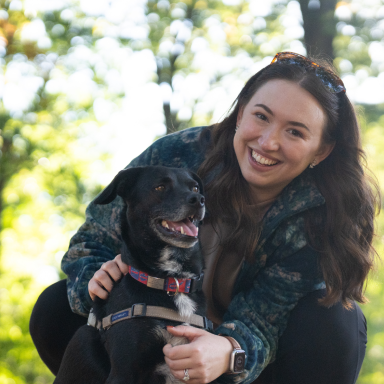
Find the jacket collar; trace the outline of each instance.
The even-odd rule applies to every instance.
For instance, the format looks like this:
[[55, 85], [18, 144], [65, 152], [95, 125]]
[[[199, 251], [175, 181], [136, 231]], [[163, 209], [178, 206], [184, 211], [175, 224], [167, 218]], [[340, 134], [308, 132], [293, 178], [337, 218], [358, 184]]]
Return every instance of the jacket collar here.
[[271, 233], [280, 223], [288, 218], [312, 208], [325, 204], [325, 200], [316, 186], [316, 185], [312, 176], [306, 172], [300, 175], [284, 188], [282, 192], [264, 216], [263, 223], [263, 228], [260, 240], [267, 238]]

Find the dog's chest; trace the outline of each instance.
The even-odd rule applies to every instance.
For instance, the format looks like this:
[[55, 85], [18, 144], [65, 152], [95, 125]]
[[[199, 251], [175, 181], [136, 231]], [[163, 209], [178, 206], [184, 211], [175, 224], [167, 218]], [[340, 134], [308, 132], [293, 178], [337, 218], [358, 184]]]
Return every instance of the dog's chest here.
[[180, 294], [179, 294], [174, 297], [174, 301], [177, 309], [180, 315], [184, 317], [188, 317], [195, 313], [197, 307], [197, 303], [188, 296], [182, 293]]

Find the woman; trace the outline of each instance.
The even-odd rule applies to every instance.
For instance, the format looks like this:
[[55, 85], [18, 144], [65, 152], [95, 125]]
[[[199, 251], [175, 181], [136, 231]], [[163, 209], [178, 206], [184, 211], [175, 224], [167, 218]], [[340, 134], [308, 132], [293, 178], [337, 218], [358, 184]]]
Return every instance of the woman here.
[[[187, 167], [198, 172], [206, 184], [208, 217], [200, 233], [207, 266], [204, 288], [208, 303], [208, 315], [217, 325], [214, 334], [186, 326], [170, 328], [168, 332], [188, 337], [192, 343], [172, 348], [169, 344], [164, 347], [165, 360], [176, 378], [193, 383], [207, 383], [219, 377], [218, 381], [250, 383], [254, 381], [262, 383], [355, 383], [365, 354], [366, 333], [364, 317], [354, 301], [364, 302], [363, 289], [366, 277], [373, 264], [373, 218], [378, 201], [368, 183], [362, 164], [363, 156], [356, 116], [340, 79], [331, 71], [297, 54], [284, 52], [276, 55], [271, 64], [252, 77], [244, 87], [224, 121], [211, 127], [189, 129], [160, 139], [129, 165], [134, 166], [157, 164], [178, 167]], [[118, 280], [127, 271], [119, 256], [120, 240], [117, 220], [121, 207], [120, 201], [116, 200], [104, 208], [89, 204], [86, 222], [72, 239], [69, 250], [63, 259], [62, 267], [68, 278], [68, 296], [72, 311], [86, 316], [95, 296], [106, 298], [114, 280]], [[45, 354], [48, 348], [37, 324], [43, 301], [52, 302], [64, 285], [60, 282], [40, 297], [31, 320], [31, 332], [43, 360], [48, 362]], [[244, 371], [235, 375], [227, 374], [233, 349], [231, 338], [237, 341], [247, 356]], [[60, 350], [51, 367], [60, 360]], [[68, 336], [79, 326], [74, 323]]]

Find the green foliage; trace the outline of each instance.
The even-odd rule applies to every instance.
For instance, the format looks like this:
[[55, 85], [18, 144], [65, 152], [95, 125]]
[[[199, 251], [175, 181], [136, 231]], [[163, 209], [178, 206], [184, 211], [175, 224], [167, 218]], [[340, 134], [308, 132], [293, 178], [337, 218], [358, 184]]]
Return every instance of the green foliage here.
[[[381, 256], [381, 260], [377, 262], [377, 268], [371, 275], [367, 285], [366, 295], [370, 302], [362, 307], [368, 323], [368, 342], [366, 355], [358, 383], [361, 384], [384, 384], [384, 283], [384, 267], [383, 263], [384, 247], [384, 214], [383, 210], [377, 219], [377, 236], [374, 243], [377, 253]], [[369, 166], [380, 183], [382, 193], [384, 190], [384, 160], [382, 155], [382, 150], [384, 142], [383, 118], [378, 121], [369, 123], [365, 129], [364, 144], [367, 153]]]
[[51, 383], [54, 377], [41, 361], [29, 335], [29, 318], [35, 301], [42, 287], [38, 285], [29, 278], [16, 278], [9, 274], [1, 274], [0, 280], [0, 301], [0, 384], [20, 384], [27, 383], [42, 384]]

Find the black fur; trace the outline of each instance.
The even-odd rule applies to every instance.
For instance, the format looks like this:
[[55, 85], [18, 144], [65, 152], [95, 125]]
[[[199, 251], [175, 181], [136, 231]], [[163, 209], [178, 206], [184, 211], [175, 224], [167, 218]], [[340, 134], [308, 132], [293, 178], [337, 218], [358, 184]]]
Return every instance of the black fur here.
[[[162, 220], [178, 222], [192, 216], [196, 226], [203, 219], [205, 211], [202, 181], [191, 171], [157, 166], [132, 168], [121, 171], [110, 184], [95, 200], [95, 204], [109, 204], [118, 195], [122, 197], [126, 206], [121, 219], [121, 230], [123, 242], [122, 259], [125, 263], [154, 277], [192, 278], [200, 276], [204, 268], [202, 256], [197, 238], [169, 231], [161, 225]], [[80, 328], [71, 341], [66, 351], [55, 384], [123, 383], [146, 384], [166, 383], [165, 377], [155, 372], [158, 366], [164, 364], [163, 347], [168, 341], [161, 335], [167, 325], [177, 325], [171, 322], [144, 317], [121, 321], [104, 332], [87, 325]], [[99, 320], [108, 315], [130, 307], [137, 303], [160, 306], [178, 310], [174, 297], [168, 296], [166, 292], [148, 287], [127, 275], [114, 285], [107, 302], [97, 298], [93, 305], [94, 312]], [[196, 314], [205, 315], [205, 305], [202, 290], [186, 295], [196, 303]]]

